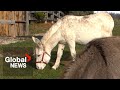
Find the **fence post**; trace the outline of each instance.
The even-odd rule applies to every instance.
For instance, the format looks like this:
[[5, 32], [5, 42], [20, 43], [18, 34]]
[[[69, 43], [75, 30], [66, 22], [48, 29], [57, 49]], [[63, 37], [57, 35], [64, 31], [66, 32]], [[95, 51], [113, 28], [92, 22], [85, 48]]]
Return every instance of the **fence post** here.
[[25, 35], [29, 35], [29, 11], [26, 11], [26, 31]]
[[46, 11], [45, 14], [45, 25], [47, 23], [48, 17], [48, 11]]

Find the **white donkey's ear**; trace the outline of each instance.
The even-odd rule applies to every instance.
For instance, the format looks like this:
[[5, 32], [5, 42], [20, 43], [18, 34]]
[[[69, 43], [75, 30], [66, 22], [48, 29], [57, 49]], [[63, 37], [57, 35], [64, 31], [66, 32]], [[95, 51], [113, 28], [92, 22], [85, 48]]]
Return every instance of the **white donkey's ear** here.
[[37, 44], [40, 44], [41, 42], [39, 39], [32, 36], [33, 41]]

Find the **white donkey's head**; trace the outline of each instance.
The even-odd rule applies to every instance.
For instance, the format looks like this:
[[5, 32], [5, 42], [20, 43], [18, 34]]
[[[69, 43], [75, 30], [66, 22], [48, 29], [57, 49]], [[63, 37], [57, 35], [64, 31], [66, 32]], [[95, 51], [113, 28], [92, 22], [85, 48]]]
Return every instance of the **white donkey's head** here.
[[38, 38], [32, 37], [33, 41], [37, 44], [35, 49], [36, 61], [36, 68], [39, 69], [44, 69], [46, 65], [46, 63], [47, 65], [50, 60], [50, 56], [51, 58], [50, 54], [49, 54], [45, 51], [45, 47], [42, 43]]

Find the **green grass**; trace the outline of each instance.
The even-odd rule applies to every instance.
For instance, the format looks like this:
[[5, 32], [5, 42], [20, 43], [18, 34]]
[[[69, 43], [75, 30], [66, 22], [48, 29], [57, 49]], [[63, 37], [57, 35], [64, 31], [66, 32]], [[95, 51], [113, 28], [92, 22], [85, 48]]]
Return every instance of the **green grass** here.
[[115, 23], [114, 22], [115, 25], [113, 31], [113, 36], [120, 36], [120, 19], [114, 19]]
[[[68, 46], [66, 45], [63, 56], [61, 60], [61, 63], [58, 69], [57, 70], [53, 70], [51, 67], [54, 65], [56, 57], [57, 51], [57, 47], [59, 46], [57, 46], [52, 50], [51, 59], [49, 63], [49, 65], [48, 63], [44, 70], [37, 70], [35, 67], [35, 58], [30, 65], [29, 66], [28, 72], [30, 70], [33, 70], [33, 72], [32, 76], [9, 76], [11, 75], [7, 76], [3, 76], [3, 59], [0, 60], [0, 65], [1, 63], [0, 68], [0, 78], [9, 79], [57, 79], [61, 77], [63, 75], [65, 66], [65, 61], [67, 61], [71, 59], [70, 56], [70, 54]], [[4, 45], [0, 45], [0, 49], [1, 53], [3, 48], [12, 47], [22, 47], [26, 46], [29, 47], [33, 47], [34, 49], [35, 45], [31, 39], [30, 40], [22, 41], [24, 42], [19, 42], [12, 44]], [[84, 46], [82, 45], [77, 45], [76, 47], [77, 53], [81, 51]], [[19, 72], [24, 72], [23, 70]], [[16, 73], [15, 71], [12, 72]], [[7, 68], [6, 66], [5, 68]]]

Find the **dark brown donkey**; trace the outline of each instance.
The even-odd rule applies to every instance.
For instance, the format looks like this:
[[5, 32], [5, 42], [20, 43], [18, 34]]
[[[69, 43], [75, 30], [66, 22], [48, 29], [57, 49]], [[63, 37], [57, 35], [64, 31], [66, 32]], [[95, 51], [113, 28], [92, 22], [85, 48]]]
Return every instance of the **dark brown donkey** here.
[[86, 48], [81, 54], [77, 56], [77, 61], [76, 61], [70, 65], [68, 69], [66, 71], [64, 75], [64, 79], [120, 79], [120, 37], [111, 37], [107, 38], [97, 39], [93, 41], [92, 41], [89, 43], [88, 43]]

